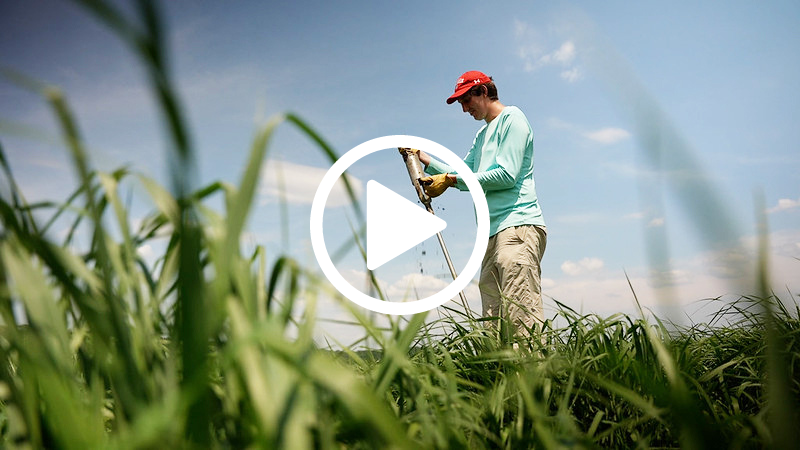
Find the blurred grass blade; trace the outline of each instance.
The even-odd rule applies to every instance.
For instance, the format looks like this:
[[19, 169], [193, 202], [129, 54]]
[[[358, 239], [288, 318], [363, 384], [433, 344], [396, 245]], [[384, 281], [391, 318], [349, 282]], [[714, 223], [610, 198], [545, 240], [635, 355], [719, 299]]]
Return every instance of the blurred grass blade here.
[[786, 336], [778, 328], [775, 308], [776, 298], [769, 288], [769, 247], [768, 228], [765, 203], [762, 195], [757, 196], [755, 201], [758, 225], [758, 284], [763, 311], [762, 315], [765, 326], [767, 373], [767, 387], [768, 421], [773, 439], [774, 448], [790, 449], [800, 441], [800, 430], [797, 426], [797, 420], [800, 420], [800, 398], [792, 395], [790, 362], [785, 357], [785, 349], [790, 347], [786, 341]]
[[[310, 137], [319, 147], [332, 164], [340, 157], [333, 149], [313, 128], [297, 115], [289, 112], [285, 117], [287, 121], [296, 125], [302, 131]], [[365, 217], [362, 212], [359, 200], [347, 176], [343, 176], [340, 178], [344, 185], [348, 196], [355, 211], [356, 217], [361, 218]]]

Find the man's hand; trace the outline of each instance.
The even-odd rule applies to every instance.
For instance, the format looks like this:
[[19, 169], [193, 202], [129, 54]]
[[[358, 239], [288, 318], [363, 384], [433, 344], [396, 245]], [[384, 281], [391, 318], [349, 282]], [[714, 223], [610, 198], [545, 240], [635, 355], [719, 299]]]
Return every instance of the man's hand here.
[[420, 178], [420, 183], [422, 184], [426, 194], [433, 198], [437, 197], [443, 193], [448, 188], [454, 185], [454, 182], [448, 174], [444, 173], [431, 176]]
[[408, 148], [398, 147], [398, 149], [401, 154], [408, 153], [417, 155], [421, 163], [426, 167], [427, 167], [431, 160], [430, 156], [424, 152], [419, 150], [420, 149]]

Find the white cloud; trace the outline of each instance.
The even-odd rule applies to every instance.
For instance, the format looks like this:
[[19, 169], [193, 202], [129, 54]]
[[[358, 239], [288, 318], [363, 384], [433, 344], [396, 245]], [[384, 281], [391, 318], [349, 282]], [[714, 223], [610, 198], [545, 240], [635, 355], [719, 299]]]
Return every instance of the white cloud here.
[[576, 53], [574, 42], [569, 41], [565, 41], [559, 48], [552, 52], [544, 55], [538, 61], [543, 65], [555, 64], [568, 65], [575, 59]]
[[570, 69], [562, 71], [560, 75], [562, 79], [566, 80], [568, 82], [573, 83], [577, 81], [583, 76], [577, 67], [575, 67]]
[[149, 260], [154, 257], [154, 252], [152, 246], [148, 244], [144, 244], [138, 247], [137, 246], [136, 252], [139, 256], [147, 260]]
[[[581, 79], [581, 73], [574, 63], [577, 58], [577, 51], [575, 43], [571, 40], [564, 41], [555, 49], [543, 43], [545, 40], [537, 30], [531, 27], [527, 23], [515, 20], [515, 34], [518, 44], [517, 54], [522, 61], [524, 70], [528, 72], [533, 72], [547, 66], [553, 66], [565, 68], [560, 73], [561, 78], [571, 83]], [[553, 49], [548, 52], [547, 47]]]
[[386, 289], [386, 294], [388, 298], [394, 301], [405, 300], [413, 300], [425, 298], [438, 292], [447, 287], [453, 281], [438, 278], [433, 276], [416, 273], [412, 273], [404, 276], [399, 280], [389, 285]]
[[[439, 292], [444, 289], [454, 281], [450, 278], [444, 278], [416, 273], [411, 273], [388, 285], [382, 281], [378, 282], [383, 286], [385, 286], [384, 291], [387, 297], [391, 301], [413, 301], [429, 297]], [[466, 287], [463, 292], [472, 309], [480, 313], [480, 293], [477, 283], [473, 282]], [[453, 301], [460, 305], [460, 298], [457, 296]], [[449, 303], [448, 306], [454, 306]]]
[[[387, 299], [394, 302], [413, 301], [431, 296], [441, 291], [453, 282], [449, 275], [442, 277], [412, 272], [406, 274], [392, 282], [380, 276], [379, 272], [374, 272], [377, 281]], [[344, 269], [340, 271], [343, 278], [354, 287], [364, 293], [372, 296], [368, 289], [372, 282], [365, 269]], [[480, 292], [475, 280], [464, 289], [464, 293], [472, 308], [480, 304]], [[454, 301], [460, 302], [457, 296]]]
[[539, 60], [544, 52], [541, 43], [542, 39], [537, 31], [530, 27], [527, 23], [515, 19], [515, 36], [519, 44], [517, 51], [518, 56], [523, 62], [525, 71], [533, 71], [539, 68]]
[[772, 214], [778, 212], [789, 210], [796, 208], [800, 205], [800, 198], [796, 200], [788, 199], [779, 199], [777, 205], [771, 208], [767, 209], [767, 214]]
[[[319, 184], [327, 171], [326, 169], [277, 160], [269, 160], [263, 164], [261, 175], [262, 179], [260, 191], [262, 205], [270, 202], [277, 201], [282, 198], [289, 203], [296, 204], [311, 204]], [[334, 185], [329, 195], [326, 206], [330, 207], [346, 205], [351, 203], [341, 177]], [[357, 198], [361, 196], [363, 189], [363, 184], [359, 179], [348, 175], [348, 179], [354, 191]]]
[[586, 257], [576, 262], [568, 260], [561, 264], [561, 270], [568, 275], [575, 276], [581, 275], [590, 272], [596, 272], [604, 267], [604, 263], [601, 259], [592, 257]]
[[705, 304], [697, 302], [703, 299], [716, 298], [727, 293], [724, 282], [709, 277], [678, 270], [670, 272], [670, 278], [661, 277], [653, 278], [648, 270], [634, 269], [626, 272], [603, 272], [592, 276], [572, 277], [557, 281], [553, 287], [543, 288], [545, 312], [547, 317], [552, 317], [555, 308], [548, 299], [552, 298], [583, 314], [596, 314], [605, 317], [618, 313], [638, 316], [637, 299], [647, 316], [651, 311], [662, 318], [680, 322], [688, 315], [694, 323], [708, 320], [708, 311], [697, 313]]
[[[530, 37], [523, 46], [519, 46], [518, 54], [525, 63], [525, 67], [527, 71], [533, 71], [546, 66], [553, 66], [570, 67], [575, 59], [577, 54], [575, 46], [572, 41], [566, 41], [561, 44], [559, 48], [548, 52], [543, 51], [541, 45], [531, 42]], [[574, 69], [576, 74], [578, 69]]]
[[623, 129], [619, 128], [608, 127], [593, 131], [584, 133], [584, 136], [590, 140], [604, 144], [613, 144], [629, 138], [631, 136], [629, 132]]
[[668, 288], [680, 285], [687, 285], [692, 279], [692, 273], [686, 270], [673, 268], [668, 270], [651, 270], [649, 280], [648, 278], [648, 283], [651, 287], [658, 288]]
[[523, 37], [529, 32], [529, 28], [528, 24], [517, 19], [515, 19], [514, 22], [515, 37], [519, 38]]
[[650, 218], [646, 226], [649, 228], [661, 227], [665, 225], [666, 221], [664, 217], [652, 217], [652, 213], [644, 212], [635, 212], [627, 214], [622, 217], [625, 220], [645, 220]]
[[[563, 130], [580, 136], [591, 141], [602, 144], [613, 144], [631, 138], [631, 133], [624, 129], [616, 127], [606, 127], [598, 129], [592, 131], [588, 131], [582, 126], [571, 123], [555, 117], [551, 117], [546, 120], [547, 126], [555, 130]], [[576, 76], [580, 77], [579, 71], [575, 68]]]
[[756, 242], [751, 242], [743, 241], [741, 248], [736, 248], [713, 251], [699, 254], [689, 261], [690, 265], [698, 269], [703, 271], [716, 278], [723, 279], [740, 279], [746, 276], [755, 266], [756, 257], [755, 250]]
[[567, 71], [574, 71], [575, 75], [578, 74], [577, 69], [572, 66], [577, 54], [575, 46], [572, 41], [565, 41], [560, 47], [550, 52], [546, 53], [538, 51], [539, 46], [534, 46], [522, 47], [519, 53], [526, 64], [526, 71], [533, 71], [546, 66], [559, 66], [567, 68]]
[[[549, 299], [553, 299], [570, 307], [581, 313], [592, 313], [604, 315], [608, 315], [618, 312], [632, 311], [634, 304], [633, 295], [623, 273], [616, 273], [597, 278], [577, 277], [560, 280], [556, 280], [552, 286], [543, 286], [544, 305], [547, 317], [552, 317], [553, 306]], [[644, 278], [632, 278], [631, 282], [639, 295], [637, 286], [644, 284]]]
[[[546, 310], [550, 317], [555, 307], [549, 299], [554, 299], [582, 313], [594, 313], [606, 316], [616, 313], [637, 314], [633, 293], [644, 308], [651, 310], [661, 317], [679, 321], [690, 320], [695, 323], [709, 320], [711, 314], [719, 310], [720, 302], [708, 300], [722, 298], [722, 302], [734, 301], [745, 295], [759, 294], [756, 282], [756, 247], [758, 238], [752, 236], [741, 239], [739, 247], [699, 252], [689, 258], [672, 260], [669, 267], [660, 272], [640, 267], [628, 268], [624, 271], [598, 270], [594, 272], [581, 271], [580, 263], [568, 262], [561, 269], [578, 271], [580, 276], [556, 277], [542, 283]], [[791, 309], [794, 296], [800, 291], [796, 275], [800, 267], [800, 230], [784, 230], [769, 234], [768, 268], [769, 286], [783, 301], [788, 301]], [[626, 272], [633, 289], [628, 283]]]

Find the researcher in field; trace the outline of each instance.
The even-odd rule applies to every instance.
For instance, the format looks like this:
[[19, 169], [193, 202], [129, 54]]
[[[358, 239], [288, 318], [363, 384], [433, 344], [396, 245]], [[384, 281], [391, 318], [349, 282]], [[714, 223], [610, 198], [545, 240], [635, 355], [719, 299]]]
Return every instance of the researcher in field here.
[[[478, 131], [464, 162], [475, 174], [485, 194], [490, 216], [490, 238], [482, 264], [479, 284], [481, 295], [483, 317], [504, 317], [516, 336], [528, 336], [535, 325], [539, 330], [544, 320], [541, 291], [541, 261], [546, 245], [546, 228], [534, 183], [534, 150], [532, 129], [524, 113], [518, 107], [502, 105], [492, 78], [479, 71], [468, 71], [458, 78], [454, 92], [447, 100], [448, 105], [458, 101], [464, 112], [485, 123]], [[453, 186], [463, 191], [469, 190], [461, 177], [449, 166], [419, 150], [419, 159], [425, 166], [425, 172], [432, 176], [420, 179], [428, 196], [437, 197]]]

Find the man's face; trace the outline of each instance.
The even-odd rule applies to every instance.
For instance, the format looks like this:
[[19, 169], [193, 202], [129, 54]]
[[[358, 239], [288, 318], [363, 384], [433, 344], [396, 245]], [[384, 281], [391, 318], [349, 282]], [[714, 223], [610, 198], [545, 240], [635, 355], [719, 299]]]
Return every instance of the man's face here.
[[471, 92], [467, 92], [466, 94], [458, 98], [457, 100], [462, 107], [462, 111], [471, 115], [476, 120], [485, 120], [488, 111], [485, 100], [487, 97], [483, 95], [475, 96]]

